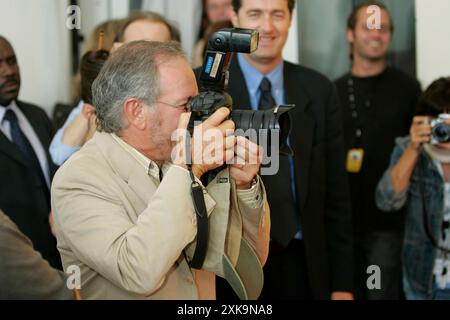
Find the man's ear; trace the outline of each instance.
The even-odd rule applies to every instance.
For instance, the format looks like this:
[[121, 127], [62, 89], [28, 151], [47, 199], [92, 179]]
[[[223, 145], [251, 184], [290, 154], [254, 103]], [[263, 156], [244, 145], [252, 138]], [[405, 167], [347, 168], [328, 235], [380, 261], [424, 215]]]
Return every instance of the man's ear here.
[[147, 115], [148, 109], [143, 102], [139, 100], [134, 98], [130, 98], [124, 102], [123, 107], [124, 117], [129, 125], [134, 127], [140, 130], [145, 130], [147, 123]]
[[350, 29], [347, 29], [346, 35], [347, 37], [347, 41], [351, 44], [355, 43], [354, 42], [354, 30]]
[[239, 28], [239, 20], [237, 14], [235, 10], [232, 10], [231, 17], [230, 19], [232, 23], [233, 27], [237, 28], [238, 26]]

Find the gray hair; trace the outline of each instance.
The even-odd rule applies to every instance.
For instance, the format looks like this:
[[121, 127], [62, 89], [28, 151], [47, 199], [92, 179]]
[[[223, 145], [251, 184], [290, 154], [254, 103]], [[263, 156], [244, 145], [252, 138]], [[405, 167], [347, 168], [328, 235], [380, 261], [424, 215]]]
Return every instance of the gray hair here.
[[123, 105], [126, 100], [132, 98], [139, 99], [147, 105], [152, 106], [159, 97], [160, 93], [158, 66], [165, 61], [177, 58], [187, 59], [179, 43], [174, 41], [164, 43], [151, 41], [135, 41], [124, 45], [114, 52], [106, 62], [92, 86], [93, 101], [97, 114], [97, 118], [98, 130], [110, 133], [118, 133], [124, 128], [123, 115]]

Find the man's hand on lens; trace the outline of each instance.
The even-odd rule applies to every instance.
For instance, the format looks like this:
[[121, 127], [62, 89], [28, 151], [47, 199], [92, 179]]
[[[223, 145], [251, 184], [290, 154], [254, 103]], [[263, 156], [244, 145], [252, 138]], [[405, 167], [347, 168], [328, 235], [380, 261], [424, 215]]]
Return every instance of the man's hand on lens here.
[[230, 120], [226, 120], [230, 113], [228, 108], [223, 107], [219, 109], [200, 125], [195, 127], [191, 142], [192, 154], [192, 162], [193, 160], [192, 170], [195, 176], [199, 178], [205, 173], [215, 169], [227, 163], [231, 162], [234, 156], [234, 149], [236, 137], [234, 135], [235, 126], [234, 122]]
[[253, 180], [259, 171], [262, 160], [263, 153], [263, 149], [261, 147], [242, 136], [238, 136], [236, 139], [235, 158], [234, 158], [230, 167], [230, 174], [231, 178], [235, 181], [238, 189], [250, 189]]

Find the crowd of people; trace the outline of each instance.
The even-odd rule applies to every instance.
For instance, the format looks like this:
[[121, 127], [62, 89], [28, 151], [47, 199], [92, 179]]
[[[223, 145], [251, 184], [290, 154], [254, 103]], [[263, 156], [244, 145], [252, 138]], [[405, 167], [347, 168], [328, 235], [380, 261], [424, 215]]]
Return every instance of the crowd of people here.
[[[0, 36], [0, 299], [252, 299], [351, 300], [450, 299], [450, 78], [438, 78], [423, 93], [417, 80], [387, 63], [387, 55], [396, 28], [387, 7], [374, 0], [355, 5], [346, 22], [351, 70], [333, 82], [311, 68], [285, 61], [282, 54], [291, 26], [296, 0], [204, 0], [204, 19], [192, 61], [188, 60], [180, 45], [180, 31], [162, 16], [152, 12], [136, 12], [122, 20], [112, 20], [97, 26], [88, 42], [74, 81], [78, 103], [57, 132], [43, 109], [18, 99], [21, 84], [19, 64], [10, 41]], [[253, 29], [259, 32], [258, 49], [251, 54], [237, 53], [231, 62], [226, 90], [233, 100], [233, 110], [267, 110], [283, 104], [296, 105], [290, 112], [291, 130], [288, 140], [293, 155], [280, 155], [276, 175], [261, 175], [263, 148], [248, 139], [234, 134], [235, 123], [229, 119], [230, 109], [221, 107], [193, 130], [191, 137], [175, 141], [172, 133], [188, 129], [192, 100], [199, 94], [205, 45], [210, 34], [224, 27]], [[75, 265], [80, 271], [80, 287], [67, 287], [67, 271]], [[377, 4], [381, 14], [378, 28], [370, 28], [367, 21], [372, 13], [366, 8]], [[368, 287], [367, 282], [371, 265], [380, 268], [380, 286]], [[216, 132], [219, 139], [208, 139], [208, 130]], [[189, 157], [174, 157], [174, 149]]]

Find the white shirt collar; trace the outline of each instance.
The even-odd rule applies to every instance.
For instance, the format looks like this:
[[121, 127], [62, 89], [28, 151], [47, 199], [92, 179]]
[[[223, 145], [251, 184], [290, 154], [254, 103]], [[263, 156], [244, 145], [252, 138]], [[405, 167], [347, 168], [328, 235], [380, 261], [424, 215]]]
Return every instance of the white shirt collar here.
[[9, 109], [13, 110], [17, 115], [18, 112], [22, 113], [21, 112], [17, 105], [15, 101], [13, 100], [8, 106], [4, 107], [0, 107], [0, 124], [2, 123], [6, 112]]
[[[145, 156], [140, 152], [136, 149], [124, 141], [119, 137], [115, 134], [111, 134], [114, 140], [131, 156], [140, 164], [147, 174], [153, 177], [159, 181], [159, 168], [157, 164], [153, 161]], [[162, 170], [164, 174], [167, 172], [171, 164], [167, 162], [165, 162], [162, 167]]]

